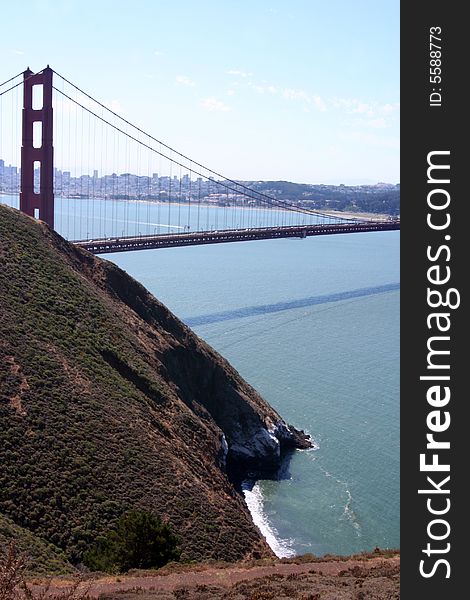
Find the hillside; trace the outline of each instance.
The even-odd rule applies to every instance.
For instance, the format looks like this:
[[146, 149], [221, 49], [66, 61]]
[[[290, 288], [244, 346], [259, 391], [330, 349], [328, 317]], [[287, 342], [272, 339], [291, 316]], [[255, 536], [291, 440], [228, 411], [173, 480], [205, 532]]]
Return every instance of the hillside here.
[[[322, 558], [306, 555], [289, 559], [266, 559], [242, 563], [225, 563], [190, 565], [170, 564], [157, 571], [132, 571], [125, 575], [104, 577], [95, 573], [78, 584], [76, 598], [85, 592], [90, 599], [109, 600], [289, 600], [366, 600], [397, 600], [400, 596], [400, 556], [398, 551], [376, 551], [372, 553], [361, 554], [345, 557], [328, 555]], [[74, 582], [67, 578], [54, 578], [50, 590], [53, 594], [67, 594]], [[30, 586], [34, 595], [39, 598], [45, 583], [37, 578]]]
[[400, 186], [389, 184], [363, 185], [350, 186], [342, 185], [308, 184], [295, 183], [286, 181], [251, 181], [244, 184], [257, 191], [274, 197], [279, 200], [290, 202], [306, 208], [318, 210], [384, 214], [396, 216], [400, 215]]
[[0, 550], [7, 547], [11, 540], [15, 540], [15, 545], [18, 555], [23, 556], [27, 556], [27, 570], [36, 574], [43, 575], [47, 575], [56, 574], [60, 575], [72, 573], [74, 572], [63, 551], [53, 545], [39, 538], [26, 529], [14, 524], [11, 520], [0, 514]]
[[39, 542], [64, 551], [71, 564], [79, 564], [86, 549], [128, 508], [150, 509], [172, 525], [181, 545], [183, 559], [212, 559], [236, 561], [244, 558], [270, 556], [271, 552], [254, 524], [243, 500], [231, 480], [248, 469], [276, 469], [285, 448], [310, 446], [306, 436], [288, 425], [227, 362], [165, 308], [146, 289], [113, 264], [93, 256], [69, 244], [43, 224], [0, 205], [0, 463], [0, 514], [23, 532], [33, 534]]

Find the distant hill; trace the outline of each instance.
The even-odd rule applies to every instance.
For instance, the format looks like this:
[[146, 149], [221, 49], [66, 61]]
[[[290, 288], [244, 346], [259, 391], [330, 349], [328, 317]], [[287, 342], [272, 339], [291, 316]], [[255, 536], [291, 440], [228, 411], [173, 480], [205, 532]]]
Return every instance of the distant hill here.
[[245, 183], [250, 188], [274, 197], [279, 200], [291, 202], [300, 206], [315, 209], [388, 214], [394, 216], [400, 215], [400, 184], [379, 183], [374, 185], [361, 185], [355, 186], [316, 184], [303, 184], [284, 181], [250, 181]]
[[171, 524], [182, 549], [182, 558], [235, 560], [272, 555], [251, 519], [248, 508], [226, 473], [241, 476], [246, 469], [273, 469], [278, 465], [284, 448], [309, 447], [306, 436], [287, 425], [281, 418], [229, 364], [164, 307], [145, 288], [113, 264], [92, 256], [68, 243], [46, 226], [10, 208], [0, 206], [0, 535], [0, 546], [10, 537], [34, 540], [60, 571], [66, 563], [77, 564], [91, 544], [129, 508], [149, 509]]

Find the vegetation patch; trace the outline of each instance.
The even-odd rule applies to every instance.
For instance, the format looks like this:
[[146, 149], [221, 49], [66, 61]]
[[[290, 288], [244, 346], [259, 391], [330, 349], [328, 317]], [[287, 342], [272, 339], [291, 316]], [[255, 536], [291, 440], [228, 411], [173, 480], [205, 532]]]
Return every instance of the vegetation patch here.
[[5, 206], [0, 206], [0, 499], [0, 512], [10, 523], [3, 539], [13, 538], [13, 527], [39, 541], [45, 557], [43, 565], [58, 571], [83, 564], [84, 558], [111, 531], [117, 531], [120, 516], [132, 510], [150, 512], [169, 525], [181, 543], [181, 560], [212, 560], [232, 561], [273, 555], [252, 521], [243, 499], [229, 480], [222, 465], [221, 419], [230, 424], [242, 413], [260, 421], [267, 418], [274, 423], [279, 417], [225, 360], [204, 343], [137, 282], [113, 264], [72, 246], [43, 224]]
[[119, 518], [115, 529], [111, 530], [92, 547], [84, 556], [84, 562], [92, 571], [119, 572], [126, 572], [133, 568], [144, 569], [159, 568], [173, 560], [179, 560], [181, 552], [178, 547], [177, 540], [168, 524], [162, 523], [160, 519], [148, 511], [130, 511]]

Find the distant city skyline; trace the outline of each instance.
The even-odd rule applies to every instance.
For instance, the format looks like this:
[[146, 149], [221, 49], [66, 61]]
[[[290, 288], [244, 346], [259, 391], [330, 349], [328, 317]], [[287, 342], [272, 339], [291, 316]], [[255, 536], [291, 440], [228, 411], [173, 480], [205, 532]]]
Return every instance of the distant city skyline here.
[[[204, 205], [242, 207], [254, 206], [275, 208], [286, 203], [293, 206], [316, 210], [348, 210], [367, 212], [376, 212], [397, 216], [400, 211], [400, 184], [381, 183], [352, 186], [328, 184], [301, 184], [283, 181], [240, 181], [219, 179], [215, 177], [203, 177], [183, 171], [178, 175], [159, 174], [155, 172], [144, 175], [130, 172], [120, 173], [106, 173], [100, 176], [97, 168], [92, 174], [86, 173], [73, 176], [70, 172], [54, 168], [53, 175], [53, 190], [56, 198], [80, 199], [86, 200], [95, 199], [168, 203], [194, 203]], [[5, 194], [18, 200], [20, 192], [21, 168], [7, 164], [0, 156], [0, 204]], [[34, 189], [37, 194], [40, 190], [40, 169], [34, 169]]]
[[[164, 193], [170, 181], [181, 183], [181, 189], [185, 192], [195, 193], [197, 184], [202, 184], [204, 194], [219, 194], [214, 190], [210, 191], [209, 185], [222, 189], [239, 184], [249, 184], [276, 183], [276, 180], [246, 180], [230, 181], [213, 177], [202, 177], [183, 171], [181, 176], [175, 175], [160, 174], [155, 172], [150, 175], [142, 175], [129, 171], [121, 173], [109, 172], [100, 173], [99, 169], [94, 169], [92, 174], [84, 173], [73, 174], [69, 171], [59, 169], [55, 167], [53, 176], [55, 192], [64, 192], [65, 197], [71, 192], [77, 194], [85, 191], [87, 195], [93, 192], [97, 197], [104, 196], [110, 196], [114, 193], [121, 193], [132, 188], [131, 197], [147, 196], [154, 193], [158, 187], [158, 193]], [[0, 157], [0, 192], [19, 193], [20, 188], [21, 166], [10, 164]], [[355, 188], [400, 189], [400, 183], [378, 182], [374, 184], [351, 185], [347, 186], [343, 184], [306, 184], [313, 187], [338, 188], [344, 187]], [[35, 185], [39, 183], [40, 169], [34, 169], [34, 176]], [[109, 182], [114, 180], [118, 182], [115, 190], [108, 186]], [[179, 193], [178, 188], [173, 188], [173, 194], [177, 197]], [[277, 183], [284, 183], [278, 179]], [[272, 195], [276, 195], [275, 190]]]
[[178, 5], [142, 0], [131, 3], [76, 1], [26, 0], [19, 5], [2, 5], [2, 20], [9, 25], [2, 31], [0, 82], [29, 66], [36, 71], [48, 64], [126, 118], [188, 156], [235, 180], [284, 180], [302, 183], [347, 184], [399, 183], [399, 0], [348, 2], [344, 0], [319, 1], [295, 0], [288, 4], [278, 1], [241, 2], [182, 1]]

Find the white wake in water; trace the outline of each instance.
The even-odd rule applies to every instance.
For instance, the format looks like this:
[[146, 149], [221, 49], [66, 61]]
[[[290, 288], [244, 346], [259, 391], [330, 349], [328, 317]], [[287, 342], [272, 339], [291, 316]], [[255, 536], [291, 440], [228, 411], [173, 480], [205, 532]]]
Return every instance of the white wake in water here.
[[277, 557], [281, 558], [286, 557], [291, 557], [297, 555], [292, 547], [294, 542], [292, 539], [284, 539], [280, 538], [278, 532], [270, 523], [264, 511], [263, 498], [259, 483], [253, 485], [252, 481], [247, 480], [242, 483], [242, 489], [248, 509], [249, 509], [254, 523], [260, 530], [266, 541]]
[[362, 536], [361, 535], [361, 526], [356, 515], [351, 507], [352, 501], [353, 503], [353, 498], [348, 486], [347, 482], [342, 481], [328, 471], [320, 465], [319, 468], [324, 473], [326, 477], [332, 478], [335, 482], [344, 487], [347, 498], [346, 502], [344, 506], [342, 517], [348, 520], [351, 524], [355, 530], [358, 537]]

